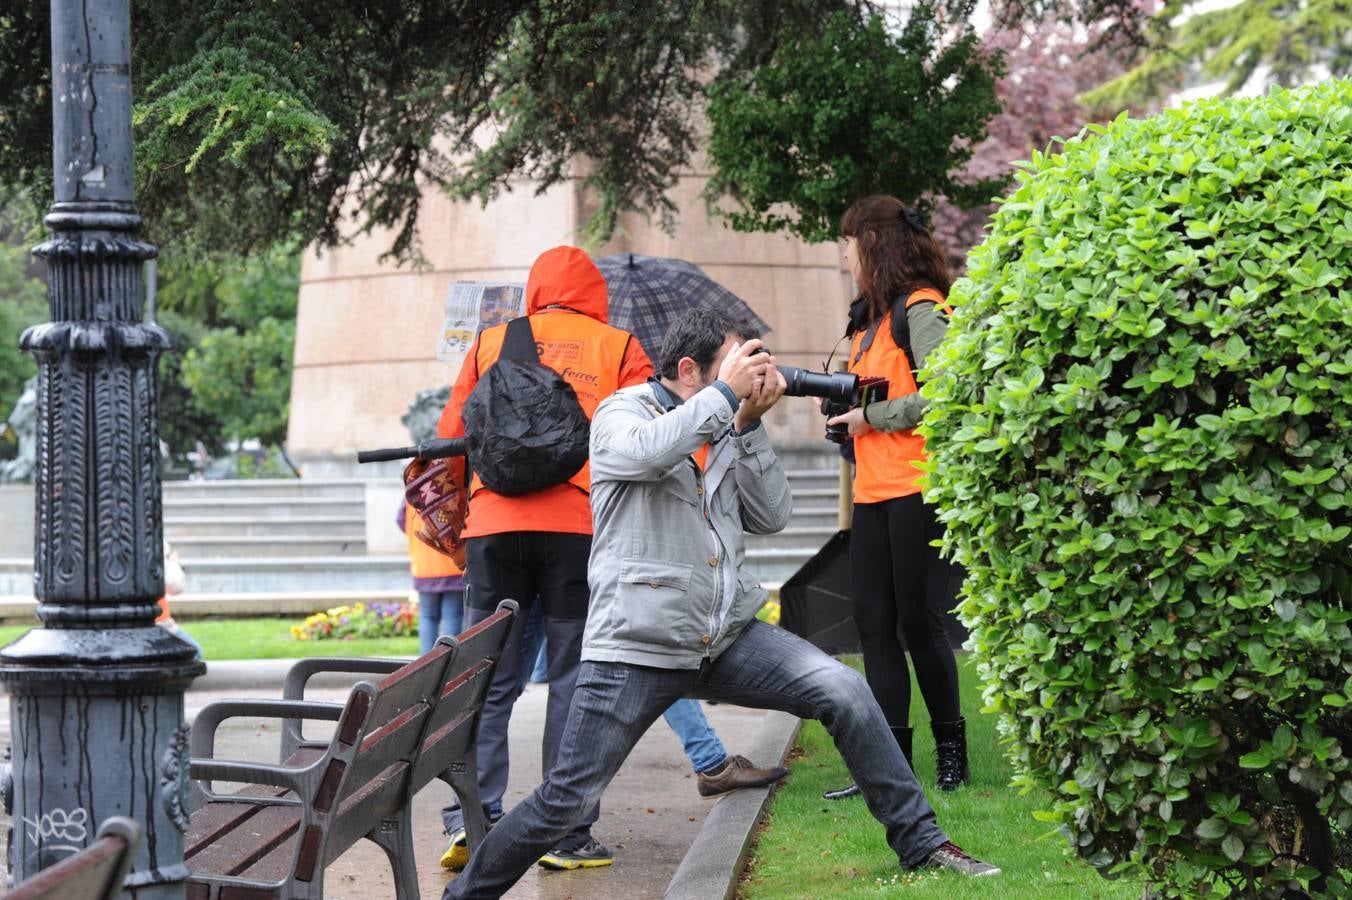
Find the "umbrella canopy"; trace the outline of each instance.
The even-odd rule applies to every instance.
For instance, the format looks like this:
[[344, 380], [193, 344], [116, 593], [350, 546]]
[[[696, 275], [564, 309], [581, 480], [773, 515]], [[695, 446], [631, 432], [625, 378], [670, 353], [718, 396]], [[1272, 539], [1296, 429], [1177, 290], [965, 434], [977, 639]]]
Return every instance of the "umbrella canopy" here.
[[[781, 614], [780, 626], [831, 654], [857, 652], [860, 648], [859, 634], [852, 618], [852, 594], [849, 561], [850, 529], [837, 531], [824, 546], [780, 587]], [[968, 636], [967, 631], [953, 612], [946, 612], [943, 616], [950, 645], [956, 650], [961, 649]], [[878, 560], [879, 565], [888, 565], [890, 560]]]
[[650, 357], [656, 364], [663, 340], [671, 323], [690, 309], [708, 307], [722, 309], [761, 334], [769, 333], [770, 327], [746, 303], [705, 274], [698, 266], [683, 260], [622, 253], [597, 259], [596, 263], [607, 283], [609, 324], [634, 334]]

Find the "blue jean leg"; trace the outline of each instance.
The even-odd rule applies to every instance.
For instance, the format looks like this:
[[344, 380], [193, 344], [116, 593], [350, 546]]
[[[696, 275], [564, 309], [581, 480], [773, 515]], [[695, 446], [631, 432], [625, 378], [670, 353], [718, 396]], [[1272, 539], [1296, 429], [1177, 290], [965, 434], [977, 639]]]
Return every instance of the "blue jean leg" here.
[[682, 742], [683, 749], [695, 773], [708, 772], [718, 767], [726, 760], [728, 755], [724, 746], [705, 716], [697, 700], [681, 699], [672, 704], [663, 714], [665, 721]]
[[521, 661], [519, 679], [519, 689], [524, 690], [538, 661], [544, 651], [545, 639], [545, 628], [543, 606], [537, 597], [526, 614], [521, 650]]
[[887, 840], [905, 868], [916, 866], [947, 839], [888, 726], [886, 718], [862, 676], [803, 639], [780, 628], [753, 619], [731, 646], [715, 660], [706, 676], [688, 695], [756, 708], [770, 708], [821, 721], [834, 742], [873, 815], [885, 827]]
[[528, 798], [511, 810], [488, 834], [462, 874], [449, 884], [442, 898], [498, 898], [545, 854], [554, 847], [596, 808], [604, 790], [637, 741], [667, 707], [693, 686], [696, 672], [643, 668], [620, 663], [584, 662], [577, 677], [573, 699], [555, 763], [542, 785]]
[[419, 592], [419, 623], [420, 651], [425, 654], [430, 650], [439, 636], [459, 634], [463, 629], [463, 593], [459, 590], [441, 592]]
[[546, 683], [548, 680], [548, 646], [547, 639], [542, 638], [534, 667], [530, 675], [530, 681], [537, 683]]
[[750, 707], [775, 709], [822, 720], [863, 793], [870, 812], [885, 826], [887, 841], [904, 867], [914, 867], [947, 839], [862, 677], [802, 639], [772, 626], [753, 620], [727, 650], [702, 673], [692, 670], [663, 670], [616, 663], [585, 662], [582, 667], [555, 765], [536, 792], [501, 820], [474, 855], [465, 871], [449, 884], [442, 898], [497, 898], [595, 806], [609, 782], [639, 738], [661, 712], [682, 696], [716, 699]]

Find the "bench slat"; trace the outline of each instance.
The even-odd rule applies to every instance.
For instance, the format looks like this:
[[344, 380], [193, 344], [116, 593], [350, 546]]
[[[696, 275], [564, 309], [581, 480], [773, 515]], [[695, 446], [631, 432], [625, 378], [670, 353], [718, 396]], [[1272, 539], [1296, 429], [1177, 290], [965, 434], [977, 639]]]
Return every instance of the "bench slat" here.
[[129, 849], [126, 839], [116, 835], [109, 835], [99, 839], [85, 849], [41, 871], [18, 886], [7, 896], [13, 900], [70, 900], [76, 898], [99, 900], [110, 895], [110, 883], [116, 875], [123, 856]]
[[350, 772], [346, 782], [348, 791], [359, 790], [361, 785], [394, 762], [410, 762], [416, 757], [429, 709], [423, 704], [405, 712], [378, 732], [368, 736], [357, 755], [353, 759]]
[[276, 849], [283, 847], [290, 853], [300, 818], [300, 808], [293, 806], [283, 807], [268, 807], [241, 821], [234, 830], [218, 836], [214, 843], [199, 847], [188, 866], [193, 873], [237, 875]]

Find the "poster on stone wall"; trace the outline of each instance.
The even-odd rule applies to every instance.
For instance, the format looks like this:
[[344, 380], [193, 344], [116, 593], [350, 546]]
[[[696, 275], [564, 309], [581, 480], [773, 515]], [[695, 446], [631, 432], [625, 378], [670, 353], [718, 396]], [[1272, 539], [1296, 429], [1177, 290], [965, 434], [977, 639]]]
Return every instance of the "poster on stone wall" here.
[[525, 285], [518, 283], [458, 280], [451, 283], [444, 304], [444, 317], [436, 352], [438, 360], [458, 363], [463, 360], [479, 331], [506, 322], [523, 314], [525, 310]]

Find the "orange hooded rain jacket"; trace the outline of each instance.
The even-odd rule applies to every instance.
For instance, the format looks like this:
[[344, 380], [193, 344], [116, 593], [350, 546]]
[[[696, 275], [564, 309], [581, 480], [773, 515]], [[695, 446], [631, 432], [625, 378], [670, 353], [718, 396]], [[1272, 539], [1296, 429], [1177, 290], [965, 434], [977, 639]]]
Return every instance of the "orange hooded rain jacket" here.
[[[533, 264], [526, 287], [527, 309], [541, 362], [559, 372], [574, 389], [583, 410], [590, 420], [600, 402], [618, 389], [645, 381], [654, 369], [638, 340], [628, 333], [609, 326], [606, 284], [599, 270], [583, 250], [564, 246], [545, 251]], [[468, 517], [462, 538], [517, 531], [529, 531], [592, 534], [589, 498], [589, 467], [585, 467], [567, 482], [525, 496], [509, 497], [497, 494], [473, 479]], [[465, 433], [460, 411], [482, 374], [496, 362], [505, 336], [505, 323], [482, 331], [467, 355], [438, 424], [438, 437], [458, 437]]]

